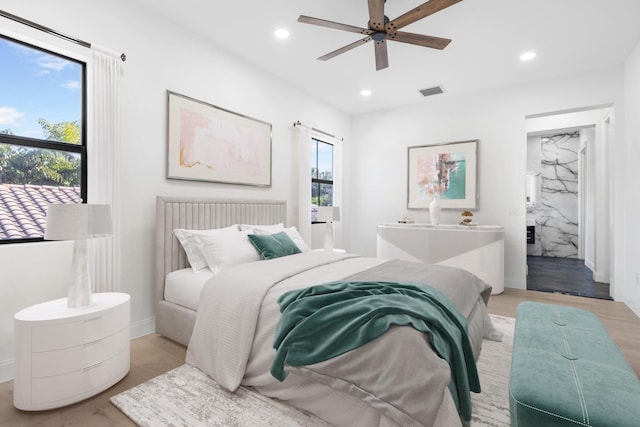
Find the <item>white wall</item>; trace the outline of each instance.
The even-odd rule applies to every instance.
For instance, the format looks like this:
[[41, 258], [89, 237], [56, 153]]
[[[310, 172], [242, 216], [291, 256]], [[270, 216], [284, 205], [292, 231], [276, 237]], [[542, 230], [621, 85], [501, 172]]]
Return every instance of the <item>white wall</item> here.
[[[349, 212], [344, 229], [346, 245], [353, 251], [368, 255], [376, 255], [376, 223], [399, 220], [407, 211], [407, 147], [412, 146], [473, 139], [479, 139], [478, 170], [478, 209], [473, 219], [480, 223], [505, 226], [505, 286], [524, 289], [526, 285], [525, 274], [526, 252], [525, 217], [525, 177], [527, 144], [525, 116], [599, 105], [614, 104], [619, 120], [615, 123], [616, 129], [623, 129], [622, 111], [623, 101], [622, 68], [615, 68], [558, 80], [539, 82], [526, 86], [459, 96], [440, 95], [425, 99], [422, 105], [362, 115], [353, 118], [353, 143], [344, 156], [350, 159], [348, 180], [351, 184], [345, 193], [345, 205]], [[458, 222], [459, 211], [443, 211], [441, 222], [448, 223]], [[428, 222], [428, 211], [412, 211], [417, 222]], [[622, 145], [622, 132], [618, 132], [612, 143], [613, 151]]]
[[640, 45], [639, 43], [625, 63], [624, 72], [625, 95], [624, 100], [626, 125], [623, 146], [619, 153], [622, 167], [623, 181], [613, 189], [616, 195], [624, 200], [624, 210], [614, 213], [613, 221], [623, 223], [622, 229], [616, 230], [616, 236], [625, 242], [622, 250], [615, 250], [614, 257], [624, 259], [624, 270], [619, 281], [624, 288], [627, 303], [640, 317], [640, 243], [640, 232], [638, 226], [638, 218], [640, 210], [640, 200], [638, 186], [640, 179], [640, 122], [640, 60]]
[[[103, 2], [88, 2], [80, 0], [34, 1], [11, 0], [3, 2], [2, 9], [70, 35], [127, 55], [122, 78], [122, 149], [120, 179], [122, 191], [122, 275], [120, 290], [132, 294], [132, 329], [135, 335], [153, 331], [154, 301], [154, 228], [156, 195], [279, 199], [287, 200], [289, 225], [296, 225], [297, 186], [296, 152], [291, 136], [292, 122], [297, 121], [342, 136], [349, 142], [350, 121], [349, 117], [313, 99], [307, 94], [274, 77], [260, 72], [250, 65], [237, 60], [233, 55], [204, 42], [143, 9], [135, 3], [122, 0]], [[273, 179], [271, 188], [266, 188], [170, 180], [166, 180], [166, 118], [167, 90], [178, 92], [273, 124]], [[11, 376], [13, 352], [13, 314], [22, 308], [51, 299], [66, 296], [66, 281], [71, 252], [69, 243], [42, 243], [0, 246], [0, 381]], [[0, 30], [12, 25], [0, 17]], [[65, 45], [60, 39], [48, 38], [52, 44]], [[33, 31], [34, 37], [47, 38], [41, 32]], [[14, 24], [18, 31], [30, 31]]]

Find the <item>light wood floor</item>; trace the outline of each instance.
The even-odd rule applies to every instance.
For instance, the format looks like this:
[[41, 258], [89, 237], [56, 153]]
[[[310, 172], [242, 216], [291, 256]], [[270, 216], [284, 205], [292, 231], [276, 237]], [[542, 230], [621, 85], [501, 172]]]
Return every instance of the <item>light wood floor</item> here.
[[[153, 334], [131, 341], [131, 370], [122, 381], [100, 394], [77, 404], [56, 410], [37, 412], [27, 412], [16, 410], [13, 406], [13, 381], [0, 383], [0, 427], [67, 427], [136, 426], [108, 401], [110, 397], [174, 368], [184, 363], [186, 349], [179, 345], [160, 336]], [[591, 311], [599, 317], [623, 352], [637, 374], [640, 375], [640, 319], [622, 303], [541, 292], [506, 289], [503, 294], [492, 296], [489, 305], [489, 311], [493, 314], [515, 317], [516, 308], [519, 303], [526, 300], [573, 306]]]

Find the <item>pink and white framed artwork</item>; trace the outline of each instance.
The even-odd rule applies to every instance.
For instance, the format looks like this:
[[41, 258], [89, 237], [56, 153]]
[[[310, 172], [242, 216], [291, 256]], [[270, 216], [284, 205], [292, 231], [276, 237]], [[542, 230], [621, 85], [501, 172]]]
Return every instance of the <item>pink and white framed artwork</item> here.
[[408, 147], [408, 208], [419, 209], [427, 209], [434, 198], [438, 198], [440, 207], [456, 209], [475, 209], [477, 201], [476, 196], [477, 150], [478, 140], [471, 140], [433, 145], [416, 146]]
[[171, 179], [181, 179], [268, 187], [271, 186], [272, 125], [183, 95], [168, 91], [168, 158], [167, 177]]

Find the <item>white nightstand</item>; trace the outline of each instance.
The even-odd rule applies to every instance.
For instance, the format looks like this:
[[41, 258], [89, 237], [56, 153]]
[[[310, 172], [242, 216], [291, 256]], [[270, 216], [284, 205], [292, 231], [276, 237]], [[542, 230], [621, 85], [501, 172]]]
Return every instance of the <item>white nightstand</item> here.
[[66, 298], [51, 301], [29, 307], [18, 312], [15, 316], [14, 407], [24, 410], [44, 410], [72, 404], [101, 392], [120, 380], [128, 373], [130, 366], [130, 295], [123, 293], [97, 293], [92, 295], [92, 304], [86, 307], [68, 308]]

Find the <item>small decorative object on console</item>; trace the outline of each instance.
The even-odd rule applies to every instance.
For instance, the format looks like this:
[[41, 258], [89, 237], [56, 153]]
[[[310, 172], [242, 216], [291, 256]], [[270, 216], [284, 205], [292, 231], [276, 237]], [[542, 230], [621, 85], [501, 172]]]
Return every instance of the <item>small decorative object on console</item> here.
[[405, 214], [402, 219], [397, 222], [399, 223], [407, 224], [411, 224], [415, 223], [413, 216], [410, 214]]
[[462, 220], [460, 223], [460, 225], [472, 225], [472, 221], [473, 213], [468, 210], [466, 210], [461, 213], [462, 219]]

